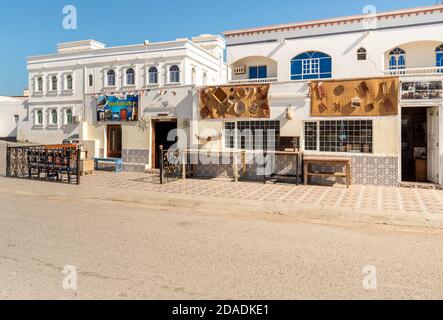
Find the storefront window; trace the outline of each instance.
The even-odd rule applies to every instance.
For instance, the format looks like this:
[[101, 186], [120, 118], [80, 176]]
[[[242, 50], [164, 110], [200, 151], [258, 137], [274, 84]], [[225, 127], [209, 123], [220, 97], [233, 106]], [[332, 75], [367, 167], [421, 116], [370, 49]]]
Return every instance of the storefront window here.
[[318, 147], [317, 146], [317, 140], [318, 136], [317, 131], [318, 130], [317, 126], [317, 122], [308, 122], [306, 123], [305, 124], [305, 150], [312, 151], [316, 151]]
[[244, 150], [278, 150], [280, 137], [280, 121], [239, 121], [237, 122], [226, 122], [224, 128], [225, 128], [224, 139], [226, 148], [236, 148]]
[[[372, 120], [335, 120], [331, 121], [305, 122], [305, 150], [310, 151], [333, 152], [356, 153], [373, 153], [373, 124]], [[319, 141], [319, 145], [317, 148], [317, 141]]]

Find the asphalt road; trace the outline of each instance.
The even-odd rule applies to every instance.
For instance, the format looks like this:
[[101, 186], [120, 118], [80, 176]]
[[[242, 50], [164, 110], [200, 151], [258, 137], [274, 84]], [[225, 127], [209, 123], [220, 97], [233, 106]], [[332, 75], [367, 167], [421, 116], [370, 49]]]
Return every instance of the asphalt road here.
[[[69, 190], [77, 190], [70, 186], [33, 182], [14, 181], [2, 178], [0, 182], [0, 299], [274, 299], [443, 299], [443, 235], [411, 230], [407, 232], [360, 226], [336, 226], [301, 223], [279, 215], [226, 212], [216, 203], [211, 211], [203, 211], [172, 201], [167, 205], [161, 205], [153, 199], [143, 203], [121, 201], [128, 190], [113, 194], [114, 202], [100, 197], [100, 190], [89, 191], [89, 197], [84, 194], [69, 197]], [[367, 290], [364, 285], [364, 266], [371, 266], [371, 284], [377, 285], [375, 290]], [[65, 266], [75, 266], [66, 270], [70, 280], [77, 274], [77, 290], [67, 290], [64, 271]]]

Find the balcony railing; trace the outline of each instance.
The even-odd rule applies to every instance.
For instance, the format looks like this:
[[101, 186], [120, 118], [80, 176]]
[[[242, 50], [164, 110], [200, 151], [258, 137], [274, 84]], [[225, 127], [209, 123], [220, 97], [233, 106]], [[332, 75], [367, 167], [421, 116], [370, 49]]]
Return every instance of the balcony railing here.
[[404, 69], [390, 70], [386, 70], [384, 71], [385, 75], [404, 76], [418, 76], [435, 75], [439, 75], [443, 76], [443, 67], [425, 67], [423, 68], [410, 68]]
[[278, 81], [278, 79], [277, 77], [274, 77], [270, 78], [264, 78], [252, 79], [248, 79], [232, 80], [228, 82], [233, 85], [238, 84], [261, 84], [274, 83]]

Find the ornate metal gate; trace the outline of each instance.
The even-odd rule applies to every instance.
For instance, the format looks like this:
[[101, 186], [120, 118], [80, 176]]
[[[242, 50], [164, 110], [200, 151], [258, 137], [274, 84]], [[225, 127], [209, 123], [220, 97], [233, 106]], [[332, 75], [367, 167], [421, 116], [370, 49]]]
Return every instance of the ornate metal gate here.
[[7, 146], [6, 161], [6, 173], [7, 177], [34, 179], [80, 184], [80, 158], [81, 152], [77, 145], [56, 145], [54, 146], [27, 146], [13, 147]]
[[162, 184], [180, 179], [188, 176], [192, 174], [192, 166], [190, 160], [190, 155], [183, 150], [177, 149], [163, 150], [163, 146], [160, 146], [159, 162], [160, 164], [160, 183]]

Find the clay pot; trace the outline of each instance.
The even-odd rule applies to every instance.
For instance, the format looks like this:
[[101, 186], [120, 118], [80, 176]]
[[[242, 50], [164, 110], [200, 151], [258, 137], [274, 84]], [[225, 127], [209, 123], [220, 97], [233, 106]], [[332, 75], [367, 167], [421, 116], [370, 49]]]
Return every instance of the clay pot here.
[[246, 110], [246, 106], [245, 106], [244, 102], [241, 101], [237, 101], [234, 107], [234, 111], [237, 116], [238, 116], [242, 115], [245, 111]]

